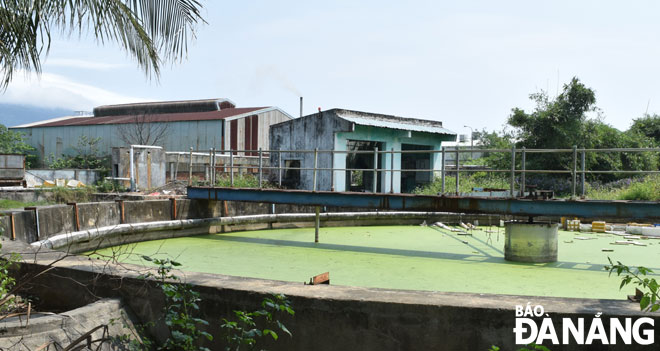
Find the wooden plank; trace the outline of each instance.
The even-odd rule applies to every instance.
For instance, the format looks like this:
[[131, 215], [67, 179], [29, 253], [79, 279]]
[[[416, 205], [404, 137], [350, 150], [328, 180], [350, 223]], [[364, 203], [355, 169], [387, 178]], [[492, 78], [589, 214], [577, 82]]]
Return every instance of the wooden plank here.
[[237, 139], [238, 141], [238, 120], [232, 120], [230, 123], [230, 149], [233, 150], [237, 150], [238, 148], [238, 144]]
[[[254, 150], [258, 150], [259, 146], [258, 144], [259, 126], [259, 117], [258, 115], [254, 115], [250, 117], [251, 121], [251, 149]], [[251, 154], [254, 156], [258, 156], [258, 151], [257, 153], [256, 151]]]
[[313, 277], [312, 280], [311, 285], [328, 284], [330, 284], [329, 272], [325, 272], [325, 273], [320, 274]]

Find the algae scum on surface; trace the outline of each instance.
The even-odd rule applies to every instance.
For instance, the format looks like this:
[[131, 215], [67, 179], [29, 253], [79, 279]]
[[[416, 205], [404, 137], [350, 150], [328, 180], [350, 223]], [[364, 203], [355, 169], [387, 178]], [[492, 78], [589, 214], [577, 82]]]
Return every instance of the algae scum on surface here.
[[[142, 255], [173, 258], [182, 263], [182, 270], [298, 282], [302, 283], [323, 272], [330, 272], [331, 284], [396, 289], [588, 298], [605, 298], [622, 299], [633, 292], [631, 287], [619, 290], [620, 279], [614, 276], [610, 277], [603, 267], [608, 264], [608, 256], [629, 266], [644, 266], [659, 272], [660, 240], [645, 240], [647, 246], [611, 245], [620, 237], [608, 234], [580, 233], [559, 231], [559, 257], [556, 263], [517, 263], [504, 260], [504, 228], [486, 227], [471, 231], [471, 235], [462, 235], [435, 227], [415, 226], [383, 226], [379, 227], [336, 227], [320, 228], [320, 243], [314, 243], [314, 228], [307, 228], [249, 231], [150, 241], [99, 250], [99, 254], [108, 257], [114, 255], [126, 263], [149, 264], [141, 259]], [[614, 249], [606, 253], [601, 249]]]

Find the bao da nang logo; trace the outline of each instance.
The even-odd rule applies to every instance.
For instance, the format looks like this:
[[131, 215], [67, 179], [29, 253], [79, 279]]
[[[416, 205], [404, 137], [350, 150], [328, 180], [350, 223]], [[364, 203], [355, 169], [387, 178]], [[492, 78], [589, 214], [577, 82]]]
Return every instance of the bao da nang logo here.
[[559, 325], [555, 325], [556, 320], [554, 321], [545, 312], [543, 306], [539, 305], [532, 306], [529, 302], [527, 305], [517, 305], [515, 311], [516, 318], [514, 332], [516, 345], [525, 345], [533, 343], [538, 345], [561, 344], [566, 345], [573, 344], [582, 345], [601, 344], [605, 345], [624, 344], [629, 345], [633, 344], [650, 345], [654, 343], [654, 320], [648, 317], [634, 318], [607, 318], [600, 312], [590, 318], [562, 318]]

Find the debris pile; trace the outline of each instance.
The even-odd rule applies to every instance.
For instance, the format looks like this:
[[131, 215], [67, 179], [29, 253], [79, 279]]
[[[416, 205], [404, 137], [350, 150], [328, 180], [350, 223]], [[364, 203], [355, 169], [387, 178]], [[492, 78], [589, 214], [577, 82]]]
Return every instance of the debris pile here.
[[74, 179], [66, 180], [68, 179], [56, 179], [54, 180], [44, 180], [44, 182], [40, 185], [35, 185], [35, 187], [45, 188], [56, 187], [80, 188], [87, 186], [82, 182]]

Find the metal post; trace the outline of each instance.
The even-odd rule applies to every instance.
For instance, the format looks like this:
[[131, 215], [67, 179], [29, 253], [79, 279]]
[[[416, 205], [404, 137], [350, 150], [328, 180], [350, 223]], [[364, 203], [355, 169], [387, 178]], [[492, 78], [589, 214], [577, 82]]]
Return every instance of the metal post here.
[[192, 177], [193, 155], [193, 147], [190, 147], [189, 160], [189, 186], [192, 185]]
[[234, 162], [233, 153], [230, 149], [229, 157], [230, 155], [230, 187], [233, 187], [234, 183]]
[[316, 206], [315, 211], [315, 243], [317, 243], [319, 242], [319, 238], [320, 218], [320, 206]]
[[174, 174], [174, 180], [177, 180], [178, 178], [178, 171], [180, 160], [181, 155], [179, 152], [177, 155], [177, 160], [175, 169]]
[[313, 178], [313, 191], [316, 191], [317, 187], [317, 182], [316, 180], [317, 176], [318, 156], [318, 148], [315, 148], [314, 151], [314, 159]]
[[459, 149], [457, 145], [456, 147], [455, 153], [456, 157], [456, 171], [455, 188], [455, 192], [457, 196], [459, 193], [459, 176], [460, 168], [459, 153]]
[[585, 174], [586, 168], [586, 162], [585, 149], [583, 148], [581, 152], [581, 165], [582, 169], [581, 180], [581, 194], [583, 198], [585, 196], [586, 188], [586, 178]]
[[377, 181], [378, 177], [377, 173], [378, 165], [378, 147], [375, 147], [374, 152], [374, 158], [373, 183], [372, 187], [373, 193], [376, 193], [377, 191]]
[[526, 149], [523, 145], [521, 153], [521, 171], [522, 169], [521, 176], [521, 183], [520, 196], [523, 197], [525, 196], [526, 176], [525, 170], [526, 170]]
[[258, 150], [259, 160], [259, 188], [262, 188], [263, 174], [263, 164], [262, 153], [262, 149], [261, 146]]
[[510, 185], [510, 197], [515, 197], [515, 155], [516, 149], [514, 144], [511, 149], [511, 164]]
[[441, 161], [442, 165], [441, 172], [441, 193], [444, 194], [445, 192], [445, 147], [443, 147], [445, 146], [441, 147]]
[[211, 177], [211, 186], [215, 186], [216, 182], [216, 149], [214, 146], [212, 149], [212, 158]]
[[130, 165], [129, 163], [130, 171], [129, 169], [130, 175], [130, 191], [133, 192], [137, 189], [136, 188], [134, 173], [134, 149], [132, 145], [131, 144], [129, 155], [130, 161], [129, 159]]
[[206, 167], [206, 179], [204, 180], [208, 181], [209, 185], [209, 186], [213, 186], [212, 178], [212, 174], [211, 169], [213, 167], [212, 162], [213, 150], [211, 147], [209, 150], [209, 161]]
[[281, 188], [282, 185], [282, 152], [280, 151], [278, 151], [278, 183]]
[[331, 165], [330, 178], [330, 185], [331, 183], [330, 191], [334, 192], [335, 190], [335, 186], [334, 182], [335, 178], [335, 173], [334, 169], [335, 165], [335, 152], [334, 150], [330, 150], [330, 157]]
[[573, 158], [572, 179], [572, 198], [575, 198], [576, 192], [576, 182], [577, 162], [577, 146], [573, 146]]
[[34, 207], [35, 220], [36, 228], [36, 236], [37, 240], [40, 240], [40, 230], [39, 215], [38, 208], [36, 207]]
[[394, 150], [395, 149], [391, 148], [390, 167], [390, 193], [394, 193], [393, 189], [394, 183]]

